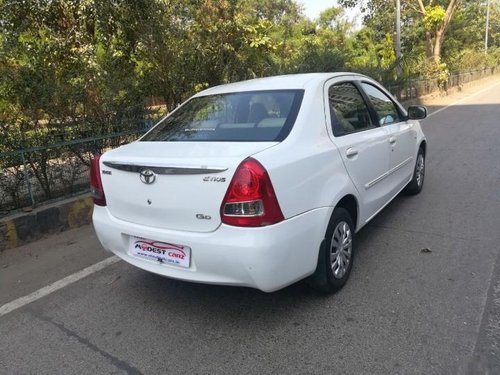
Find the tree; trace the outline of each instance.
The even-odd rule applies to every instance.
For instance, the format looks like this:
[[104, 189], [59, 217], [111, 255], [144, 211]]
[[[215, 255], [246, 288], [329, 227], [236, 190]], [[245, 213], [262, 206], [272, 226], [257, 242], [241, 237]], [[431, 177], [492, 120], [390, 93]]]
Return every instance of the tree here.
[[423, 0], [417, 0], [420, 11], [423, 17], [423, 22], [425, 29], [425, 37], [426, 53], [428, 58], [433, 58], [435, 63], [439, 63], [440, 61], [443, 42], [445, 37], [445, 33], [456, 9], [460, 0], [449, 0], [446, 11], [443, 5], [432, 5], [432, 0], [430, 0], [427, 6], [424, 5]]
[[[426, 0], [401, 0], [402, 16], [404, 24], [408, 28], [422, 27], [425, 47], [425, 51], [427, 58], [432, 59], [435, 63], [439, 63], [447, 29], [459, 4], [459, 0]], [[394, 5], [385, 0], [368, 0], [361, 9], [365, 14], [365, 23], [371, 23], [372, 28], [376, 29], [381, 27], [372, 27], [381, 18], [381, 23], [385, 29], [381, 32], [384, 36], [387, 32], [394, 30]], [[338, 0], [343, 6], [353, 7], [359, 2], [352, 0]], [[388, 16], [393, 19], [387, 19]]]

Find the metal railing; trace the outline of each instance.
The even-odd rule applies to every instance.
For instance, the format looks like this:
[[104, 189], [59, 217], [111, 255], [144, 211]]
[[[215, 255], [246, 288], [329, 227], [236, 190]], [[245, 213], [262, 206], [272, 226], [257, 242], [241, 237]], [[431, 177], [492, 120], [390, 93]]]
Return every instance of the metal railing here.
[[69, 197], [84, 193], [89, 191], [89, 176], [90, 160], [93, 155], [132, 141], [146, 130], [142, 129], [125, 131], [108, 135], [56, 143], [43, 146], [20, 149], [0, 153], [0, 216], [4, 216], [11, 211], [24, 207], [32, 208], [52, 200]]
[[389, 83], [384, 86], [400, 101], [405, 101], [419, 98], [426, 95], [437, 92], [442, 92], [446, 93], [448, 89], [455, 87], [460, 87], [463, 85], [498, 73], [498, 67], [492, 67], [483, 69], [460, 73], [453, 73], [449, 75], [447, 80], [441, 80], [438, 76], [427, 79], [422, 79], [410, 80], [400, 83]]

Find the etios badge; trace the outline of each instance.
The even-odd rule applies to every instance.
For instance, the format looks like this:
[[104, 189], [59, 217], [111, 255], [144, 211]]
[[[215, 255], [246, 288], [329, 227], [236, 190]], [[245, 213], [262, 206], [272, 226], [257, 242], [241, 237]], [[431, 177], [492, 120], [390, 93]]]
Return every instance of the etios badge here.
[[154, 183], [156, 179], [156, 175], [152, 170], [148, 169], [145, 169], [140, 172], [140, 180], [145, 184], [150, 184]]

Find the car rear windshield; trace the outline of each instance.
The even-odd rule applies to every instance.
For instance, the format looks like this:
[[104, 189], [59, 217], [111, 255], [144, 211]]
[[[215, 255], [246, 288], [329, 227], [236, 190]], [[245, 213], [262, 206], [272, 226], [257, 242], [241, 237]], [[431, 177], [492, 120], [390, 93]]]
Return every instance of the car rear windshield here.
[[161, 121], [140, 140], [142, 141], [280, 141], [286, 138], [292, 128], [298, 113], [303, 96], [303, 90], [274, 90], [270, 91], [258, 91], [231, 93], [205, 96], [193, 98]]

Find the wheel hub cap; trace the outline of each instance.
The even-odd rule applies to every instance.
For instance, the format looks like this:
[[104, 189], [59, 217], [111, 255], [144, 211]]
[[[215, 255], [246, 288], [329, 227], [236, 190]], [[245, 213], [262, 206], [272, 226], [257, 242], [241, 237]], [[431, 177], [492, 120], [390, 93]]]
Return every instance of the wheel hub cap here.
[[352, 232], [350, 226], [344, 221], [342, 221], [337, 224], [332, 236], [330, 250], [330, 259], [332, 271], [335, 278], [339, 279], [343, 277], [346, 273], [351, 260], [352, 248]]
[[423, 155], [420, 154], [418, 157], [417, 161], [416, 172], [416, 181], [419, 187], [420, 186], [422, 185], [425, 172], [425, 166], [424, 159]]

